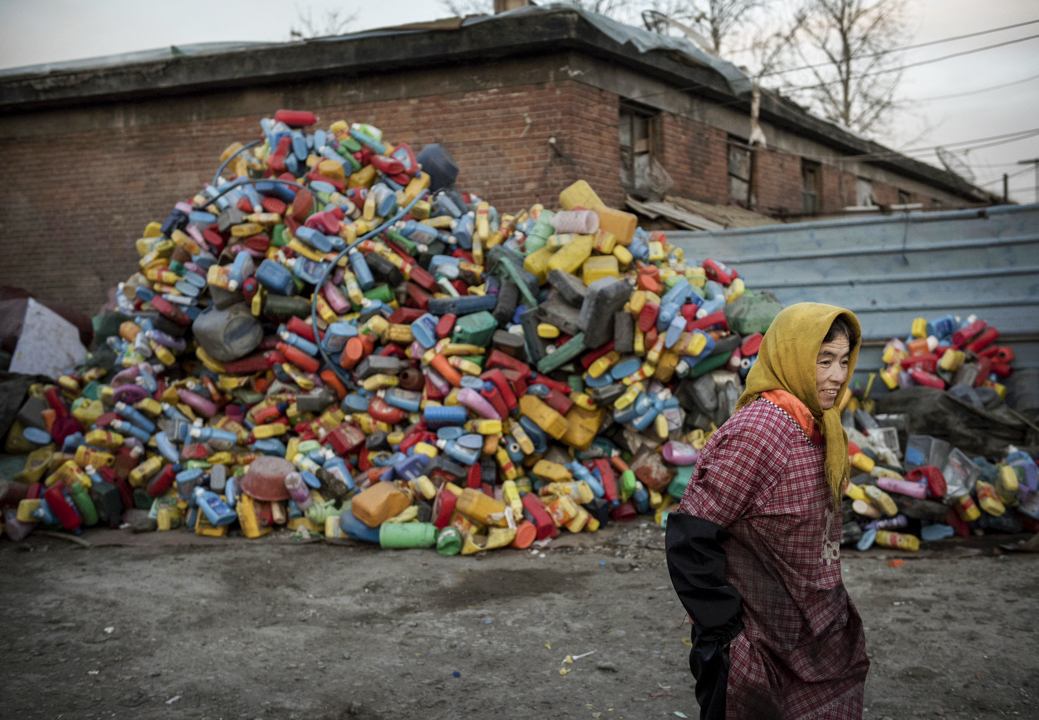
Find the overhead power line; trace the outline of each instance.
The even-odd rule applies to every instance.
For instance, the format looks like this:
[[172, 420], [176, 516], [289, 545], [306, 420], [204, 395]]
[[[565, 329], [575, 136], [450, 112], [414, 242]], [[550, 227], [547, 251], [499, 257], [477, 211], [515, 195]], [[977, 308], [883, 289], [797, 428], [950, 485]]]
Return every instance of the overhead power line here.
[[[1007, 175], [1007, 179], [1009, 180], [1024, 174], [1033, 172], [1033, 167], [1028, 167], [1012, 174]], [[1001, 175], [1000, 177], [985, 183], [977, 186], [983, 188], [1003, 181], [1003, 177]]]
[[1029, 77], [1014, 81], [984, 88], [968, 91], [940, 96], [927, 97], [914, 99], [914, 102], [926, 102], [957, 98], [969, 96], [1014, 86], [1039, 79], [1039, 75], [1034, 75]]
[[[895, 52], [915, 49], [979, 36], [1039, 23], [1039, 19], [1027, 21], [962, 35], [948, 37], [926, 42], [902, 47], [888, 52]], [[734, 54], [753, 51], [754, 47], [732, 50], [731, 53]], [[873, 53], [875, 54], [861, 57], [869, 57], [887, 53]]]
[[[851, 78], [869, 77], [896, 72], [911, 68], [932, 64], [954, 58], [1002, 47], [1039, 38], [1039, 34], [1037, 34], [977, 48], [957, 52], [935, 58], [870, 72], [850, 75]], [[760, 77], [768, 76], [802, 70], [828, 66], [833, 63], [820, 63], [784, 70], [778, 70], [767, 73], [763, 73]], [[793, 89], [811, 89], [823, 87], [841, 82], [841, 78], [836, 80], [805, 86], [799, 86]], [[861, 57], [872, 57], [869, 55], [862, 55]]]

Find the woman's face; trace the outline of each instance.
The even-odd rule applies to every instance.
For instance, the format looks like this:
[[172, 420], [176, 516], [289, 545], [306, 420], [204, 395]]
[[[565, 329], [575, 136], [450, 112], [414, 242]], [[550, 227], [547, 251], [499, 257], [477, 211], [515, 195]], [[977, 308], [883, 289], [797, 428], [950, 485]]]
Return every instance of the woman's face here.
[[834, 406], [840, 388], [848, 378], [849, 359], [851, 350], [849, 340], [846, 336], [839, 335], [833, 340], [821, 345], [816, 364], [816, 385], [818, 397], [823, 410], [828, 410]]

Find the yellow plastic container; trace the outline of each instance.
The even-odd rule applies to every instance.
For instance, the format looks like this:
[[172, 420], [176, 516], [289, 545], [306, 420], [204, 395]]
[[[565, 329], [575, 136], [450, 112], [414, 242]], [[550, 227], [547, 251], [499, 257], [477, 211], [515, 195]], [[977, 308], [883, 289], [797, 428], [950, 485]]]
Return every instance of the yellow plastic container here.
[[875, 486], [867, 485], [862, 486], [867, 496], [874, 505], [884, 512], [888, 517], [892, 517], [898, 514], [898, 509], [892, 498], [886, 492]]
[[125, 441], [124, 437], [117, 433], [99, 429], [95, 429], [87, 433], [85, 437], [85, 443], [108, 450], [116, 449], [122, 447]]
[[563, 465], [543, 459], [537, 462], [530, 471], [537, 476], [551, 483], [564, 483], [568, 481], [572, 478], [572, 474], [569, 469]]
[[399, 514], [411, 504], [411, 495], [400, 490], [392, 483], [386, 482], [376, 482], [367, 489], [354, 497], [352, 503], [352, 510], [355, 517], [369, 527], [375, 528], [390, 518]]
[[926, 338], [927, 334], [926, 330], [927, 322], [925, 318], [917, 318], [912, 321], [911, 328], [911, 335], [915, 338]]
[[919, 550], [919, 538], [912, 535], [881, 530], [878, 530], [875, 543], [882, 546], [915, 552]]
[[144, 487], [152, 476], [162, 469], [165, 460], [160, 456], [156, 455], [146, 460], [135, 468], [129, 473], [128, 482], [133, 487]]
[[524, 261], [524, 269], [538, 277], [539, 283], [544, 284], [546, 280], [549, 269], [548, 264], [554, 254], [554, 250], [546, 246], [527, 256]]
[[584, 450], [589, 448], [597, 433], [605, 417], [605, 408], [591, 410], [575, 404], [567, 413], [564, 419], [567, 424], [567, 429], [562, 437], [562, 441], [569, 446], [577, 450]]
[[875, 466], [875, 462], [863, 453], [860, 452], [851, 457], [851, 465], [860, 470], [867, 473], [871, 472]]
[[593, 247], [599, 254], [606, 255], [612, 253], [617, 244], [616, 236], [612, 233], [601, 229], [595, 233]]
[[1017, 493], [1019, 486], [1019, 482], [1017, 474], [1014, 468], [1009, 466], [1004, 465], [999, 467], [999, 480], [1000, 490], [1004, 493]]
[[612, 255], [605, 255], [603, 256], [594, 256], [590, 257], [583, 263], [582, 270], [583, 279], [586, 286], [603, 277], [611, 277], [620, 278], [620, 273], [618, 259]]
[[546, 485], [541, 488], [540, 493], [543, 496], [566, 496], [579, 503], [591, 503], [594, 499], [594, 493], [585, 481], [577, 481], [575, 482], [553, 482]]
[[45, 483], [48, 487], [60, 481], [69, 486], [73, 482], [78, 482], [88, 489], [92, 486], [92, 481], [85, 473], [81, 467], [73, 460], [68, 460], [62, 464], [59, 468], [46, 479]]
[[506, 506], [504, 502], [491, 497], [480, 491], [466, 487], [458, 497], [456, 505], [456, 510], [471, 520], [484, 525], [499, 527], [507, 527], [508, 525], [505, 515]]
[[78, 447], [74, 456], [75, 462], [84, 469], [87, 465], [91, 465], [96, 468], [101, 467], [111, 467], [114, 463], [114, 455], [96, 450], [83, 445]]
[[548, 261], [548, 271], [558, 269], [570, 274], [575, 274], [582, 265], [589, 257], [592, 251], [594, 236], [590, 235], [576, 235], [574, 239], [559, 250]]
[[1006, 512], [1006, 508], [1000, 497], [998, 490], [992, 485], [982, 481], [977, 481], [975, 487], [975, 491], [977, 495], [979, 506], [988, 514], [996, 517], [1001, 516]]
[[561, 192], [559, 196], [560, 204], [564, 210], [571, 210], [575, 207], [584, 207], [590, 209], [594, 209], [604, 205], [603, 203], [588, 183], [584, 180], [579, 180]]
[[614, 234], [617, 243], [625, 247], [631, 244], [634, 232], [637, 226], [637, 215], [603, 206], [594, 208], [600, 219], [600, 229]]
[[623, 267], [629, 266], [633, 261], [633, 256], [629, 250], [625, 247], [620, 245], [615, 245], [612, 251], [612, 255], [617, 259], [619, 264]]
[[38, 520], [31, 514], [40, 508], [42, 501], [41, 499], [27, 499], [21, 499], [17, 507], [16, 516], [18, 521], [25, 523], [33, 523]]
[[562, 438], [566, 433], [569, 427], [565, 418], [538, 398], [531, 395], [526, 395], [519, 399], [520, 412], [532, 420], [547, 433], [557, 440]]

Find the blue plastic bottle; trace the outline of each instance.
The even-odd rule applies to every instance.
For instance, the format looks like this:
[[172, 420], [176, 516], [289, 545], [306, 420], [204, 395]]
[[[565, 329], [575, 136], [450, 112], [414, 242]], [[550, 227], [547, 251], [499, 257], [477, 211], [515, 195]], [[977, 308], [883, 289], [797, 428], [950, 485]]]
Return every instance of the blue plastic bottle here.
[[573, 461], [568, 466], [576, 480], [586, 482], [592, 490], [595, 496], [600, 498], [605, 496], [605, 490], [600, 479], [591, 472], [579, 462]]
[[424, 411], [424, 420], [431, 429], [435, 429], [445, 425], [464, 425], [468, 418], [468, 412], [466, 408], [461, 406], [427, 406]]
[[333, 246], [331, 239], [327, 236], [313, 228], [302, 226], [297, 229], [295, 233], [296, 238], [322, 253], [327, 253], [331, 251]]
[[351, 492], [355, 490], [356, 486], [351, 474], [345, 462], [342, 458], [336, 456], [326, 460], [324, 466], [324, 470], [345, 483], [347, 489]]
[[172, 463], [179, 462], [179, 453], [176, 447], [170, 439], [165, 431], [161, 431], [155, 435], [155, 440], [158, 451], [165, 459]]
[[363, 255], [356, 249], [351, 249], [348, 253], [349, 262], [354, 271], [355, 276], [361, 289], [364, 291], [370, 290], [374, 285], [374, 279], [370, 269]]
[[233, 291], [241, 287], [245, 280], [254, 275], [255, 271], [255, 266], [251, 255], [243, 249], [236, 256], [229, 273], [229, 289]]
[[127, 421], [121, 420], [114, 420], [109, 427], [123, 435], [131, 435], [139, 439], [144, 443], [150, 442], [151, 434]]
[[216, 493], [197, 486], [194, 491], [194, 497], [200, 509], [214, 526], [221, 526], [231, 524], [237, 520], [237, 515]]
[[156, 428], [155, 424], [139, 411], [131, 406], [123, 402], [116, 402], [115, 409], [118, 414], [133, 424], [149, 433], [154, 433]]
[[291, 346], [311, 356], [317, 356], [319, 351], [318, 345], [290, 331], [282, 324], [278, 329], [278, 334], [282, 341]]
[[260, 265], [255, 274], [257, 279], [268, 291], [278, 295], [288, 296], [295, 295], [296, 287], [292, 272], [276, 261], [266, 258]]

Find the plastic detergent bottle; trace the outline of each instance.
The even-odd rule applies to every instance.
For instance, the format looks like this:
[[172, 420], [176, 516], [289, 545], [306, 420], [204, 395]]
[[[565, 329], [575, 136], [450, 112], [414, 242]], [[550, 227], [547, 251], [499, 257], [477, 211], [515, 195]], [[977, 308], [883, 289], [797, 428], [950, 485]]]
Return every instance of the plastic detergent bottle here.
[[194, 491], [194, 499], [211, 524], [218, 527], [231, 524], [239, 517], [216, 493], [197, 486]]

